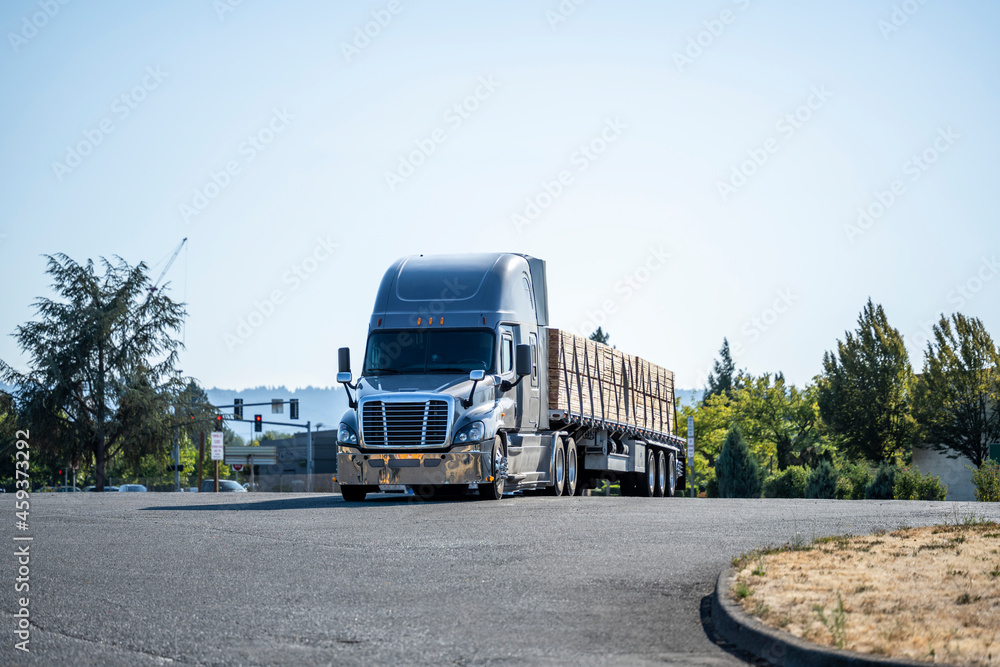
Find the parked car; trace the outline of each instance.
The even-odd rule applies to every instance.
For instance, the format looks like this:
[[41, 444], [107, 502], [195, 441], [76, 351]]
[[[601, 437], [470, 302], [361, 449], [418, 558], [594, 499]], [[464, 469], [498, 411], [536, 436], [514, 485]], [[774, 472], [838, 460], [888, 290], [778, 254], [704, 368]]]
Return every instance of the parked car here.
[[55, 489], [56, 492], [79, 492], [83, 491], [79, 488], [74, 486], [60, 486]]
[[[120, 490], [119, 487], [115, 486], [106, 485], [104, 490], [107, 492], [117, 492]], [[92, 485], [84, 488], [83, 490], [87, 492], [96, 492], [97, 490], [96, 485]]]
[[[234, 480], [219, 480], [219, 492], [245, 492], [248, 490]], [[201, 491], [204, 492], [215, 492], [214, 480], [203, 480]]]
[[139, 484], [124, 484], [117, 489], [121, 492], [147, 492], [146, 486]]

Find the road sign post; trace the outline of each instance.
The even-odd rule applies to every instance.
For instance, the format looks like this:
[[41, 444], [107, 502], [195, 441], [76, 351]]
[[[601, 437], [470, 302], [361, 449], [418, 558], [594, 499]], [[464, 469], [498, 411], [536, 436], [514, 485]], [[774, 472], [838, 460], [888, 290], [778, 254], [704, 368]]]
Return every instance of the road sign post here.
[[214, 463], [214, 491], [219, 492], [219, 468], [220, 462], [224, 457], [224, 433], [220, 431], [216, 431], [211, 433], [211, 458]]
[[688, 416], [687, 423], [687, 434], [689, 482], [691, 497], [695, 497], [695, 481], [694, 455], [695, 451], [694, 446], [694, 421], [693, 416]]

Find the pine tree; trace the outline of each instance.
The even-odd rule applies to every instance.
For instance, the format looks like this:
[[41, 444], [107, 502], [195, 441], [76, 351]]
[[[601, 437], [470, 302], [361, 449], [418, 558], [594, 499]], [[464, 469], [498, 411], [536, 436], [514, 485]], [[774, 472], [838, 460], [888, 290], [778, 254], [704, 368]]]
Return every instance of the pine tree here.
[[602, 330], [602, 327], [599, 326], [596, 331], [595, 331], [589, 336], [589, 340], [608, 345], [610, 339], [610, 335]]
[[809, 476], [806, 487], [806, 498], [817, 499], [835, 499], [836, 493], [838, 478], [838, 473], [834, 467], [828, 460], [824, 459], [812, 470]]
[[719, 498], [760, 498], [762, 485], [760, 468], [738, 426], [734, 423], [730, 428], [715, 467], [719, 490]]
[[724, 338], [723, 344], [719, 352], [720, 359], [715, 360], [712, 373], [710, 373], [707, 380], [708, 386], [703, 396], [703, 401], [714, 395], [726, 394], [731, 395], [732, 390], [740, 386], [740, 377], [741, 373], [737, 371], [730, 350], [728, 339]]
[[823, 419], [849, 455], [874, 461], [888, 460], [911, 444], [916, 434], [916, 423], [912, 415], [911, 394], [914, 378], [902, 337], [898, 331], [890, 326], [881, 305], [877, 306], [870, 299], [859, 317], [857, 332], [847, 332], [843, 342], [838, 341], [837, 352], [826, 352], [823, 359], [824, 371], [818, 382], [818, 403]]
[[917, 382], [915, 412], [926, 446], [945, 453], [951, 458], [968, 457], [978, 468], [989, 456], [989, 443], [1000, 442], [1000, 352], [980, 320], [955, 313], [950, 320], [943, 315], [933, 329], [934, 340], [928, 343], [922, 373]]

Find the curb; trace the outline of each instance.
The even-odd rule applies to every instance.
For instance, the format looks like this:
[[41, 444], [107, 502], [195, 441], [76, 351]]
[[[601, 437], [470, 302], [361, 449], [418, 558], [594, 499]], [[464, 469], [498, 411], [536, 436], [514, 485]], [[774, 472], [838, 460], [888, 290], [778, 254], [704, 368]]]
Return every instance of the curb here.
[[841, 667], [883, 666], [888, 665], [915, 667], [926, 667], [930, 664], [944, 664], [912, 661], [896, 658], [881, 658], [856, 652], [817, 645], [803, 640], [791, 634], [770, 627], [747, 614], [728, 594], [735, 576], [735, 570], [730, 567], [722, 571], [718, 577], [712, 603], [712, 622], [717, 632], [730, 643], [775, 665], [786, 667], [812, 667], [818, 665]]

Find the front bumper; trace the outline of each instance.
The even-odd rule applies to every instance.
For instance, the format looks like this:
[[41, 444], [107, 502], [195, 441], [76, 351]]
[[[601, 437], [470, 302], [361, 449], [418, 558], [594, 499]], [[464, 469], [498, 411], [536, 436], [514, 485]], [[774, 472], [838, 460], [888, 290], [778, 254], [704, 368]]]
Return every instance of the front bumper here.
[[465, 485], [482, 482], [487, 478], [489, 456], [471, 447], [456, 448], [444, 453], [401, 453], [365, 454], [341, 446], [337, 459], [337, 480], [339, 484], [382, 485], [405, 485], [410, 486], [460, 484]]

